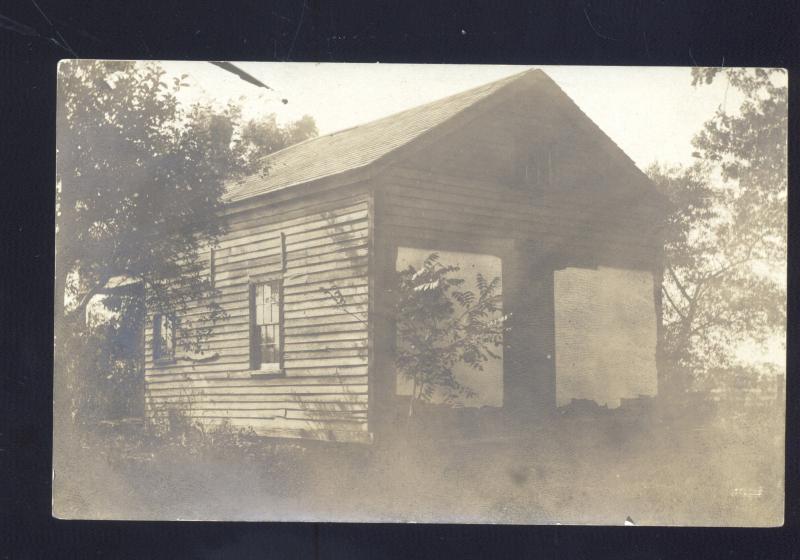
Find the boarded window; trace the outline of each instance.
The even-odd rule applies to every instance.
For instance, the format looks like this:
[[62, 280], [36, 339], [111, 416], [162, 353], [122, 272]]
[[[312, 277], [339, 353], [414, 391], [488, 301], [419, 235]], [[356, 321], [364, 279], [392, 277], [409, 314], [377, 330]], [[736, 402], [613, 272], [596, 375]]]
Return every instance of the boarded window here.
[[282, 365], [282, 347], [283, 341], [282, 326], [281, 284], [278, 280], [253, 284], [251, 288], [251, 365], [253, 369], [269, 373], [277, 373], [281, 371]]
[[535, 190], [545, 189], [551, 186], [554, 180], [554, 163], [553, 159], [554, 147], [549, 145], [519, 140], [516, 145], [514, 185]]
[[656, 321], [653, 278], [650, 272], [600, 267], [596, 270], [575, 268], [568, 268], [556, 272], [554, 277], [556, 366], [556, 384], [557, 402], [559, 406], [567, 405], [574, 399], [587, 399], [612, 408], [620, 406], [620, 399], [655, 395], [657, 388], [656, 361]]
[[167, 314], [156, 314], [153, 319], [153, 357], [155, 361], [173, 360], [175, 356], [175, 317]]
[[[406, 247], [398, 247], [396, 266], [398, 272], [404, 270], [410, 265], [418, 269], [422, 266], [425, 259], [433, 252], [439, 254], [441, 265], [457, 265], [461, 270], [453, 273], [451, 277], [464, 279], [464, 284], [459, 289], [472, 291], [477, 294], [476, 276], [478, 272], [489, 280], [496, 277], [502, 279], [502, 262], [500, 258], [492, 255], [476, 253], [430, 250]], [[500, 407], [503, 403], [503, 348], [499, 347], [491, 349], [499, 358], [490, 358], [483, 366], [483, 370], [477, 370], [464, 363], [457, 364], [453, 369], [454, 376], [457, 381], [475, 391], [476, 396], [459, 403], [466, 407], [476, 407], [489, 406]], [[396, 372], [396, 395], [407, 396], [411, 394], [412, 383], [402, 373]], [[435, 391], [431, 403], [440, 404], [446, 402], [446, 395], [441, 391]], [[502, 303], [501, 310], [496, 313], [498, 317], [502, 315]]]

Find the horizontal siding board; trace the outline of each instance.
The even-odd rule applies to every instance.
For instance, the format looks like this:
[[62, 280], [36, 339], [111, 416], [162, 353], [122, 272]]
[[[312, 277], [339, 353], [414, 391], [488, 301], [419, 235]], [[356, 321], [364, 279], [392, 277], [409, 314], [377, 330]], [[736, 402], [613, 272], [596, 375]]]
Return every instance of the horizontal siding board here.
[[316, 358], [294, 359], [290, 354], [284, 358], [285, 369], [289, 370], [294, 369], [305, 369], [322, 368], [342, 366], [367, 366], [367, 358], [364, 356], [338, 357], [322, 357]]
[[[272, 379], [260, 378], [249, 376], [245, 378], [195, 378], [191, 384], [187, 384], [184, 379], [153, 380], [148, 382], [148, 392], [172, 391], [177, 395], [209, 394], [230, 392], [248, 394], [294, 394], [295, 390], [309, 393], [339, 393], [344, 394], [349, 391], [360, 393], [360, 385], [366, 385], [366, 375], [360, 376], [330, 376], [302, 377], [294, 378], [283, 376]], [[277, 380], [281, 383], [268, 383]]]
[[167, 415], [169, 410], [178, 410], [195, 418], [206, 418], [210, 417], [223, 418], [272, 418], [281, 417], [297, 419], [323, 419], [353, 421], [364, 421], [367, 413], [366, 407], [337, 409], [320, 407], [319, 402], [315, 408], [312, 403], [307, 404], [287, 402], [279, 406], [266, 406], [257, 404], [258, 408], [251, 406], [247, 407], [237, 404], [235, 408], [186, 405], [185, 406], [151, 404], [154, 413]]
[[367, 203], [361, 196], [361, 200], [354, 199], [343, 204], [341, 200], [322, 204], [311, 202], [292, 208], [273, 206], [263, 203], [260, 208], [248, 215], [241, 214], [228, 217], [228, 223], [233, 231], [231, 236], [226, 236], [227, 239], [236, 239], [235, 234], [239, 232], [268, 234], [277, 230], [296, 228], [301, 231], [308, 231], [314, 229], [313, 223], [322, 221], [327, 223], [331, 216], [335, 216], [341, 221], [353, 214], [367, 209]]
[[[510, 208], [521, 203], [529, 206], [533, 200], [529, 194], [517, 188], [498, 183], [488, 184], [484, 181], [472, 181], [463, 177], [451, 177], [444, 173], [434, 174], [408, 167], [394, 166], [384, 180], [405, 192], [415, 190], [423, 196], [446, 198], [450, 195], [461, 195], [472, 200], [481, 201], [495, 208], [516, 212], [520, 208]], [[568, 186], [560, 185], [552, 193], [536, 193], [535, 207], [556, 211], [562, 208], [573, 208], [578, 210], [587, 205], [587, 194], [592, 200], [591, 207], [611, 211], [621, 208], [627, 208], [633, 203], [642, 210], [660, 212], [661, 208], [647, 192], [632, 193], [628, 190], [616, 193], [607, 189], [599, 191], [596, 183], [588, 186], [582, 185]]]
[[313, 359], [323, 357], [327, 359], [336, 358], [365, 357], [367, 353], [367, 346], [344, 349], [332, 349], [326, 348], [308, 349], [305, 351], [295, 351], [289, 350], [284, 352], [285, 361], [293, 361], [305, 359]]
[[[301, 434], [305, 437], [320, 437], [315, 432], [357, 434], [357, 440], [367, 440], [366, 421], [368, 402], [368, 331], [359, 315], [366, 317], [369, 300], [369, 232], [368, 205], [363, 193], [354, 198], [318, 203], [312, 199], [280, 206], [265, 205], [230, 217], [228, 232], [214, 249], [216, 301], [227, 315], [213, 325], [205, 320], [206, 311], [202, 302], [193, 302], [180, 316], [182, 336], [191, 336], [200, 328], [212, 325], [212, 334], [203, 344], [203, 355], [215, 358], [201, 362], [185, 360], [188, 355], [179, 347], [175, 364], [152, 364], [152, 329], [146, 329], [147, 364], [146, 371], [146, 400], [155, 415], [166, 407], [179, 407], [190, 417], [203, 422], [227, 420], [233, 425], [258, 428], [263, 433]], [[284, 376], [259, 376], [250, 371], [250, 279], [261, 274], [282, 273], [284, 320]], [[346, 301], [344, 310], [324, 290], [336, 286]], [[210, 249], [201, 254], [202, 262], [210, 263]], [[281, 256], [281, 233], [284, 237], [285, 256]]]
[[260, 428], [275, 429], [302, 430], [306, 433], [304, 437], [311, 437], [316, 433], [322, 433], [330, 431], [356, 431], [367, 432], [367, 426], [366, 420], [358, 420], [350, 422], [342, 421], [314, 421], [284, 418], [277, 418], [273, 419], [248, 419], [248, 422], [241, 424], [254, 428], [257, 432]]
[[398, 224], [409, 227], [429, 227], [465, 234], [491, 236], [499, 233], [516, 237], [535, 238], [546, 237], [556, 239], [564, 237], [576, 237], [580, 239], [594, 239], [598, 235], [609, 241], [624, 245], [638, 245], [635, 237], [620, 229], [616, 222], [601, 224], [562, 219], [542, 220], [518, 220], [513, 216], [499, 217], [487, 216], [485, 212], [471, 212], [465, 207], [461, 208], [458, 213], [448, 212], [444, 208], [416, 207], [405, 204], [394, 204], [386, 214], [387, 225]]
[[358, 332], [362, 333], [362, 338], [365, 338], [366, 326], [360, 321], [354, 318], [340, 317], [336, 317], [335, 321], [326, 323], [322, 321], [315, 321], [306, 325], [299, 325], [299, 320], [295, 320], [292, 324], [287, 324], [284, 329], [287, 340], [292, 336], [313, 335], [321, 335], [351, 332]]
[[293, 324], [300, 319], [305, 319], [324, 318], [327, 320], [332, 317], [351, 316], [352, 313], [366, 321], [367, 305], [361, 304], [346, 303], [342, 306], [332, 305], [316, 308], [311, 308], [296, 310], [286, 310], [284, 314], [285, 320], [287, 325]]
[[313, 332], [304, 334], [298, 333], [294, 333], [291, 337], [286, 339], [286, 344], [287, 348], [293, 345], [313, 345], [331, 342], [331, 343], [350, 342], [362, 342], [367, 340], [363, 330], [356, 330], [349, 332]]
[[248, 394], [258, 393], [271, 394], [293, 394], [297, 392], [318, 393], [339, 393], [343, 394], [349, 391], [359, 393], [366, 388], [366, 375], [360, 376], [344, 376], [340, 377], [330, 376], [299, 378], [291, 378], [283, 377], [272, 379], [257, 378], [239, 379], [194, 379], [191, 385], [182, 380], [154, 381], [148, 382], [148, 390], [153, 392], [164, 391], [175, 391], [179, 394], [191, 395], [195, 392], [207, 394], [218, 392], [223, 393], [228, 392]]
[[[367, 232], [366, 221], [361, 228], [355, 229], [351, 232], [332, 235], [325, 233], [320, 237], [305, 243], [288, 243], [289, 236], [286, 243], [287, 261], [299, 261], [302, 265], [302, 260], [335, 252], [340, 252], [362, 247], [367, 244]], [[254, 246], [244, 245], [238, 254], [230, 256], [215, 256], [215, 264], [219, 270], [233, 270], [241, 268], [243, 264], [246, 264], [257, 259], [280, 259], [280, 250], [279, 241], [273, 241], [268, 248], [260, 249]]]
[[[604, 231], [611, 229], [628, 233], [645, 231], [656, 226], [651, 222], [643, 222], [632, 219], [630, 210], [617, 208], [614, 212], [600, 212], [595, 206], [572, 205], [560, 207], [557, 212], [550, 209], [531, 205], [528, 201], [520, 203], [513, 208], [501, 209], [496, 208], [485, 201], [477, 201], [471, 198], [449, 197], [444, 200], [433, 200], [423, 197], [417, 198], [403, 191], [403, 194], [387, 197], [387, 204], [391, 205], [391, 212], [401, 215], [411, 211], [423, 218], [436, 218], [441, 215], [450, 216], [469, 223], [478, 220], [486, 223], [495, 224], [500, 221], [510, 228], [537, 227], [547, 227], [548, 229], [580, 226], [586, 231]], [[459, 207], [459, 212], [455, 214], [448, 213], [456, 203]], [[561, 217], [568, 214], [572, 220], [565, 223]]]
[[[208, 404], [228, 406], [237, 406], [257, 408], [264, 403], [283, 403], [280, 407], [287, 408], [291, 404], [299, 402], [297, 397], [277, 394], [273, 395], [252, 395], [244, 394], [222, 395], [194, 395], [191, 400], [191, 406], [204, 406]], [[365, 407], [368, 401], [367, 394], [344, 394], [334, 393], [332, 394], [302, 394], [302, 403], [312, 405], [339, 407]], [[163, 394], [159, 396], [151, 396], [150, 400], [154, 402], [182, 404], [186, 404], [188, 400], [180, 395]]]
[[231, 248], [249, 245], [253, 242], [265, 239], [271, 236], [278, 236], [282, 232], [287, 238], [291, 236], [308, 236], [316, 232], [322, 232], [326, 235], [332, 235], [346, 233], [352, 228], [354, 223], [365, 222], [367, 218], [367, 208], [347, 214], [338, 215], [334, 217], [314, 216], [315, 221], [300, 225], [287, 227], [277, 224], [246, 229], [235, 229], [235, 225], [230, 226], [231, 232], [220, 242], [219, 247], [221, 251]]
[[331, 287], [331, 282], [335, 283], [338, 288], [355, 287], [368, 289], [368, 282], [365, 274], [351, 273], [348, 269], [348, 274], [341, 275], [341, 277], [326, 279], [327, 281], [312, 283], [298, 283], [294, 285], [284, 285], [284, 295], [287, 299], [295, 295], [299, 299], [305, 295], [311, 293], [318, 297], [323, 294], [322, 289]]
[[[285, 318], [306, 317], [341, 314], [349, 312], [360, 313], [365, 312], [368, 299], [368, 294], [342, 297], [345, 303], [344, 310], [331, 296], [320, 289], [314, 300], [309, 301], [303, 297], [292, 296], [284, 299]], [[245, 297], [237, 301], [221, 305], [227, 316], [223, 319], [216, 319], [219, 325], [234, 323], [249, 316], [249, 299]], [[185, 329], [192, 326], [197, 328], [209, 323], [201, 320], [207, 314], [207, 310], [201, 307], [193, 307], [188, 311], [180, 314], [181, 328]], [[148, 337], [153, 335], [147, 333]]]
[[327, 399], [323, 402], [331, 402], [338, 397], [349, 398], [357, 396], [368, 397], [367, 385], [336, 385], [299, 385], [288, 387], [264, 387], [260, 386], [248, 387], [220, 387], [190, 394], [184, 390], [166, 389], [155, 390], [147, 396], [148, 401], [157, 401], [165, 399], [172, 399], [179, 402], [197, 398], [212, 398], [230, 397], [229, 403], [244, 402], [244, 397], [258, 397], [271, 396], [278, 397], [283, 400], [293, 401], [300, 397], [304, 401], [313, 398]]
[[367, 412], [335, 412], [311, 410], [286, 410], [285, 417], [291, 419], [328, 420], [354, 420], [363, 422], [367, 420]]
[[367, 366], [324, 366], [314, 367], [306, 366], [295, 368], [286, 363], [285, 368], [287, 377], [330, 377], [341, 378], [349, 376], [365, 376], [368, 372]]

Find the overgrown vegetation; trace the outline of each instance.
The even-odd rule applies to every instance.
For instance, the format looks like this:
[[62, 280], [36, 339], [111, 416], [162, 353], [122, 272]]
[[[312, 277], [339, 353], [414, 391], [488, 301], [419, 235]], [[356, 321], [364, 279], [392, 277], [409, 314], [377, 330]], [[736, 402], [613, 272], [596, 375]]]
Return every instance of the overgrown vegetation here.
[[410, 265], [397, 274], [397, 300], [395, 305], [396, 343], [395, 363], [399, 372], [412, 383], [408, 415], [413, 416], [415, 401], [430, 401], [437, 390], [444, 391], [445, 402], [452, 403], [460, 398], [469, 398], [475, 395], [473, 389], [458, 381], [453, 368], [460, 362], [480, 371], [489, 359], [499, 359], [496, 349], [502, 345], [507, 317], [501, 313], [500, 278], [488, 280], [478, 272], [476, 276], [477, 293], [463, 289], [464, 279], [453, 276], [460, 270], [458, 266], [441, 264], [438, 253], [430, 253], [419, 268]]
[[62, 364], [66, 371], [61, 371], [74, 381], [74, 404], [72, 410], [72, 420], [82, 427], [96, 426], [99, 422], [127, 417], [142, 416], [144, 403], [142, 397], [144, 393], [142, 369], [142, 340], [140, 328], [141, 318], [134, 315], [134, 311], [141, 313], [143, 309], [129, 309], [129, 313], [123, 316], [103, 317], [102, 321], [78, 324], [66, 341], [66, 352], [70, 358]]
[[[782, 491], [781, 444], [773, 437], [780, 419], [772, 408], [731, 426], [712, 423], [701, 430], [685, 418], [668, 426], [653, 419], [638, 419], [622, 425], [612, 416], [561, 418], [549, 424], [533, 425], [523, 440], [465, 445], [445, 440], [408, 439], [391, 446], [364, 446], [293, 440], [273, 440], [226, 433], [211, 436], [168, 434], [156, 439], [140, 431], [115, 428], [102, 438], [88, 440], [77, 462], [82, 467], [57, 485], [59, 513], [80, 517], [155, 519], [159, 518], [248, 520], [321, 518], [342, 521], [422, 521], [530, 523], [585, 523], [622, 524], [629, 515], [639, 524], [764, 525], [779, 520]], [[103, 490], [95, 495], [86, 491], [99, 485]]]

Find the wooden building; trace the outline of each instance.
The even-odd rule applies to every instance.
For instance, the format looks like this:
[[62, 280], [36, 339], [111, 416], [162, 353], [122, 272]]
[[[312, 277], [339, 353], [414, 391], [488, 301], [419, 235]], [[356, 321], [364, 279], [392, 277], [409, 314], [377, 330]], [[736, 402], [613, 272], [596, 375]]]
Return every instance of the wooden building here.
[[[231, 186], [226, 196], [230, 233], [206, 257], [228, 319], [216, 326], [206, 344], [206, 360], [180, 360], [170, 318], [154, 317], [146, 336], [146, 400], [151, 415], [176, 406], [192, 419], [211, 423], [227, 419], [235, 427], [250, 427], [262, 435], [368, 442], [392, 430], [407, 404], [394, 370], [390, 283], [397, 266], [434, 250], [466, 263], [482, 262], [502, 275], [503, 311], [512, 313], [492, 402], [469, 410], [479, 422], [485, 416], [515, 427], [556, 409], [557, 374], [578, 363], [583, 340], [608, 327], [601, 323], [585, 334], [566, 317], [563, 347], [557, 339], [559, 271], [606, 269], [639, 273], [650, 293], [622, 294], [640, 301], [630, 317], [645, 317], [646, 342], [627, 345], [647, 363], [654, 363], [658, 339], [662, 261], [661, 225], [667, 208], [666, 200], [626, 155], [540, 70], [531, 70], [367, 124], [299, 143], [270, 156], [268, 173]], [[656, 374], [649, 365], [645, 378], [622, 398], [655, 391]], [[338, 305], [328, 292], [335, 287], [346, 305]], [[578, 358], [563, 358], [564, 348], [578, 349]], [[577, 292], [574, 309], [589, 309]], [[618, 354], [626, 352], [624, 344], [613, 349]]]

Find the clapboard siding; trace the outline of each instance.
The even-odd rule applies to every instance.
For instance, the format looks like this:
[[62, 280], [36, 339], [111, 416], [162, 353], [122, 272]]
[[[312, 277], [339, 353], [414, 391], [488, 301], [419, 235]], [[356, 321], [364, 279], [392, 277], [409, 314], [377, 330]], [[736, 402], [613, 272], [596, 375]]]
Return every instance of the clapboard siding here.
[[[611, 266], [657, 271], [661, 257], [664, 205], [630, 162], [624, 164], [586, 139], [590, 135], [561, 113], [558, 107], [541, 108], [521, 98], [476, 118], [467, 126], [389, 166], [379, 175], [375, 203], [376, 250], [384, 254], [386, 269], [394, 270], [393, 257], [399, 245], [433, 250], [489, 253], [502, 258], [503, 310], [511, 315], [509, 332], [504, 336], [504, 410], [529, 413], [555, 410], [553, 270], [567, 266]], [[520, 138], [533, 144], [548, 134], [556, 134], [559, 142], [554, 164], [558, 172], [548, 186], [522, 185], [516, 172]], [[378, 377], [370, 408], [392, 416], [409, 406], [394, 395], [393, 375]], [[392, 353], [394, 334], [390, 324], [382, 326], [373, 343], [380, 353]], [[385, 278], [375, 286], [375, 297], [384, 302], [391, 285]], [[388, 357], [376, 368], [393, 370]]]
[[[597, 128], [580, 114], [566, 97], [531, 92], [511, 97], [493, 110], [479, 114], [468, 125], [451, 133], [393, 166], [380, 178], [386, 186], [378, 226], [415, 230], [422, 235], [445, 235], [512, 239], [531, 244], [553, 254], [565, 254], [579, 260], [591, 255], [604, 260], [611, 257], [627, 261], [633, 266], [651, 268], [662, 243], [660, 235], [665, 203], [641, 173]], [[552, 178], [549, 186], [535, 187], [521, 184], [519, 156], [534, 149], [547, 151]]]
[[[212, 326], [212, 333], [203, 343], [201, 356], [211, 356], [207, 361], [190, 360], [197, 356], [178, 349], [175, 363], [155, 364], [152, 359], [152, 328], [148, 328], [145, 337], [146, 356], [147, 408], [152, 418], [163, 417], [169, 409], [180, 410], [186, 417], [206, 424], [224, 420], [235, 427], [252, 428], [263, 435], [364, 441], [370, 437], [367, 429], [369, 349], [367, 321], [370, 294], [368, 272], [370, 258], [369, 191], [357, 186], [320, 197], [271, 206], [268, 201], [241, 212], [230, 209], [227, 232], [214, 249], [216, 300], [227, 316]], [[250, 318], [249, 285], [252, 277], [265, 274], [282, 276], [284, 301], [284, 375], [264, 376], [250, 372]], [[196, 302], [180, 314], [181, 336], [190, 336], [198, 329], [209, 325], [202, 302]], [[335, 286], [340, 290], [348, 309], [344, 311], [324, 290]], [[200, 257], [210, 263], [209, 247]], [[282, 257], [281, 233], [286, 253]]]
[[470, 237], [480, 239], [503, 238], [534, 245], [548, 252], [579, 260], [589, 255], [601, 259], [609, 257], [650, 268], [660, 246], [660, 221], [656, 218], [659, 208], [650, 206], [646, 199], [627, 198], [624, 202], [604, 200], [604, 191], [595, 191], [590, 184], [577, 193], [572, 189], [551, 192], [540, 196], [515, 189], [500, 182], [475, 184], [474, 180], [418, 168], [407, 163], [387, 171], [378, 227], [403, 231], [409, 235], [421, 237]]

